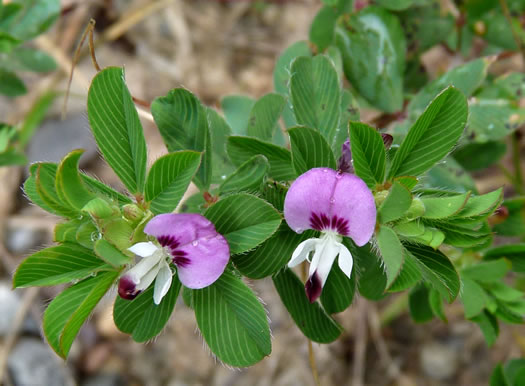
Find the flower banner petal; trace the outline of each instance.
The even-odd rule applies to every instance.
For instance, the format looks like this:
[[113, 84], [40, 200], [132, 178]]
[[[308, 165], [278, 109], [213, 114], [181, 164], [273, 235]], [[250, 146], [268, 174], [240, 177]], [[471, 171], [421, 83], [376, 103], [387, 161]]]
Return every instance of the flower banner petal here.
[[213, 236], [200, 238], [191, 243], [178, 248], [178, 251], [184, 252], [187, 262], [177, 265], [179, 278], [183, 285], [189, 288], [196, 289], [204, 288], [217, 280], [222, 274], [229, 260], [230, 255], [228, 243], [222, 235], [215, 233]]

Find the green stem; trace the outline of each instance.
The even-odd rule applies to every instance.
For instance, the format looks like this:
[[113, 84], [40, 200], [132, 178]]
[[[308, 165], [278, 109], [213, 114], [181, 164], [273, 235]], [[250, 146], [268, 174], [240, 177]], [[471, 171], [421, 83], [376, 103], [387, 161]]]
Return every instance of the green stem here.
[[517, 131], [513, 133], [511, 138], [512, 142], [512, 160], [514, 168], [514, 184], [516, 192], [520, 194], [524, 194], [525, 192], [523, 184], [523, 177], [520, 159], [520, 144], [521, 134]]

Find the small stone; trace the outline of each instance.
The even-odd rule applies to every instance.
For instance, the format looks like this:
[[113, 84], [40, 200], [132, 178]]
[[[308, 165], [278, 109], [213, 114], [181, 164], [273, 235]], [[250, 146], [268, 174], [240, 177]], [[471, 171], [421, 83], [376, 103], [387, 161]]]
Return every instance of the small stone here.
[[123, 386], [127, 384], [126, 380], [119, 374], [113, 373], [105, 373], [101, 374], [98, 374], [94, 376], [88, 378], [80, 384], [83, 386]]
[[81, 114], [69, 117], [64, 120], [56, 119], [46, 121], [35, 134], [30, 143], [27, 150], [27, 157], [30, 163], [44, 161], [59, 162], [66, 155], [73, 150], [78, 149], [84, 149], [85, 152], [80, 160], [80, 166], [85, 167], [89, 162], [97, 157], [97, 147], [91, 132], [86, 114]]
[[[20, 298], [16, 292], [11, 289], [11, 283], [5, 282], [0, 282], [0, 336], [4, 336], [9, 333], [13, 322], [20, 306]], [[38, 326], [32, 318], [27, 317], [22, 327], [22, 332], [31, 333], [35, 335], [39, 335], [39, 330]]]
[[49, 237], [45, 230], [32, 227], [26, 227], [18, 223], [16, 226], [8, 226], [6, 230], [6, 236], [5, 245], [10, 252], [16, 255], [23, 255], [37, 249], [49, 241]]
[[447, 345], [435, 342], [434, 342], [423, 345], [420, 354], [420, 363], [425, 374], [430, 377], [437, 380], [445, 380], [451, 378], [455, 373], [457, 369], [459, 359], [456, 351], [454, 348]]
[[59, 386], [63, 385], [68, 386], [74, 384], [72, 376], [65, 364], [51, 351], [51, 349], [39, 340], [31, 338], [22, 338], [15, 347], [8, 358], [8, 367], [12, 380], [15, 385], [50, 385]]

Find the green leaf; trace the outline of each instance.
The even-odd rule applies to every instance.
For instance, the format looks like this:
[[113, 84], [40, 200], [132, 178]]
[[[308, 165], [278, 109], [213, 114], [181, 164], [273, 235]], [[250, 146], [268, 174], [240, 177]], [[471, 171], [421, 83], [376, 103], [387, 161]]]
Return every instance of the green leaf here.
[[51, 213], [55, 213], [65, 217], [71, 218], [78, 217], [79, 211], [68, 205], [68, 203], [60, 200], [55, 188], [55, 183], [57, 171], [57, 165], [52, 163], [39, 163], [37, 164], [33, 164], [30, 169], [32, 174], [35, 175], [35, 182], [37, 193], [40, 198], [48, 207], [52, 209]]
[[518, 107], [515, 103], [505, 99], [489, 99], [488, 98], [473, 98], [469, 103], [469, 118], [467, 128], [468, 136], [474, 141], [480, 143], [484, 143], [488, 141], [497, 141], [503, 139], [525, 123], [525, 109]]
[[156, 98], [151, 105], [152, 114], [167, 147], [170, 152], [181, 150], [194, 150], [203, 153], [200, 167], [195, 178], [198, 186], [204, 189], [208, 189], [212, 173], [212, 147], [210, 139], [210, 132], [208, 124], [208, 118], [206, 110], [197, 97], [187, 90], [181, 88], [171, 90], [167, 96]]
[[467, 277], [473, 280], [484, 282], [489, 282], [498, 281], [504, 278], [510, 267], [509, 263], [504, 259], [499, 259], [491, 261], [483, 262], [477, 262], [473, 265], [462, 269], [461, 273], [462, 277]]
[[204, 214], [211, 222], [213, 222], [218, 233], [222, 234], [228, 242], [231, 254], [243, 253], [257, 246], [270, 237], [278, 228], [281, 222], [281, 216], [272, 206], [265, 201], [250, 194], [242, 193], [224, 197], [208, 209]]
[[525, 379], [525, 358], [518, 358], [516, 359], [512, 359], [507, 362], [504, 369], [505, 377], [509, 381], [510, 385], [517, 386], [521, 385]]
[[386, 286], [388, 289], [398, 276], [404, 261], [404, 249], [396, 234], [392, 229], [382, 225], [376, 235], [381, 257], [384, 264], [387, 278]]
[[266, 312], [250, 288], [232, 273], [226, 271], [219, 279], [211, 285], [202, 289], [192, 291], [193, 304], [198, 325], [203, 337], [213, 353], [223, 362], [232, 366], [244, 367], [252, 365], [271, 353], [271, 339]]
[[89, 316], [99, 301], [109, 289], [119, 275], [118, 271], [100, 273], [96, 276], [84, 280], [79, 283], [68, 288], [56, 297], [49, 305], [44, 313], [43, 322], [43, 327], [44, 333], [50, 345], [59, 356], [65, 359], [74, 340], [84, 322]]
[[387, 278], [380, 257], [375, 254], [371, 249], [370, 243], [360, 248], [355, 247], [350, 250], [354, 259], [355, 269], [359, 274], [358, 288], [361, 295], [368, 299], [376, 301], [383, 298], [386, 287]]
[[283, 212], [284, 208], [284, 202], [286, 194], [288, 190], [288, 185], [280, 183], [275, 182], [271, 183], [270, 182], [265, 184], [261, 190], [264, 199], [271, 203], [278, 211]]
[[447, 197], [421, 197], [421, 200], [424, 205], [425, 209], [425, 213], [422, 217], [430, 219], [442, 219], [453, 216], [462, 210], [470, 196], [470, 191], [464, 194]]
[[331, 269], [328, 277], [322, 291], [320, 299], [324, 309], [329, 314], [338, 313], [347, 309], [353, 301], [356, 288], [356, 273], [354, 269], [349, 279], [342, 271], [337, 264], [334, 264]]
[[411, 100], [407, 108], [411, 116], [417, 116], [422, 113], [428, 104], [440, 94], [442, 90], [451, 86], [457, 89], [467, 97], [471, 96], [476, 89], [482, 84], [486, 77], [488, 69], [494, 58], [480, 58], [454, 68], [439, 78], [428, 84]]
[[512, 270], [515, 272], [525, 273], [525, 262], [523, 258], [525, 255], [525, 244], [512, 244], [492, 248], [485, 252], [484, 259], [488, 260], [497, 259], [503, 257], [510, 261], [512, 264]]
[[345, 25], [336, 28], [336, 42], [343, 55], [343, 66], [346, 77], [362, 96], [376, 107], [387, 112], [393, 112], [401, 110], [403, 102], [403, 75], [405, 67], [406, 45], [403, 30], [397, 17], [379, 7], [369, 6], [350, 16]]
[[465, 318], [470, 319], [474, 317], [482, 312], [486, 305], [487, 299], [487, 295], [481, 286], [474, 281], [466, 277], [462, 278], [463, 287], [462, 291], [460, 295], [465, 311]]
[[405, 250], [403, 250], [404, 254], [404, 260], [403, 265], [399, 274], [396, 279], [389, 288], [387, 292], [396, 292], [403, 291], [412, 287], [422, 279], [422, 275], [421, 270], [418, 263], [412, 255]]
[[18, 47], [10, 53], [9, 60], [13, 66], [21, 70], [37, 72], [42, 73], [54, 71], [57, 66], [55, 60], [49, 55], [42, 51], [28, 47]]
[[475, 196], [471, 196], [461, 211], [455, 215], [455, 217], [464, 218], [468, 217], [481, 216], [487, 216], [493, 212], [497, 208], [501, 202], [503, 198], [503, 191], [501, 187], [499, 189], [483, 195]]
[[131, 193], [141, 193], [144, 188], [144, 182], [146, 174], [146, 145], [141, 124], [130, 93], [125, 83], [123, 69], [116, 67], [108, 67], [98, 73], [93, 80], [88, 95], [87, 107], [89, 120], [95, 139], [104, 158]]
[[291, 180], [297, 177], [296, 173], [292, 165], [291, 154], [288, 150], [276, 145], [253, 138], [232, 136], [228, 138], [227, 149], [230, 158], [235, 165], [239, 166], [251, 158], [256, 155], [263, 155], [267, 158], [270, 165], [269, 176], [276, 180]]
[[494, 369], [491, 375], [490, 380], [490, 386], [509, 386], [509, 384], [506, 379], [504, 374], [502, 365], [498, 364]]
[[417, 323], [424, 323], [429, 321], [433, 319], [434, 315], [433, 311], [429, 302], [430, 291], [425, 285], [421, 284], [416, 287], [410, 292], [409, 297], [409, 308], [410, 314], [413, 320]]
[[399, 182], [395, 181], [388, 195], [381, 205], [378, 210], [378, 218], [380, 223], [383, 224], [399, 219], [405, 214], [410, 207], [412, 202], [412, 196], [409, 190]]
[[12, 36], [7, 33], [0, 31], [0, 53], [11, 53], [14, 48], [21, 43], [21, 41]]
[[348, 127], [351, 121], [359, 121], [360, 117], [359, 107], [357, 101], [349, 90], [343, 89], [341, 93], [341, 103], [340, 112], [341, 116], [340, 123], [333, 141], [331, 145], [337, 159], [341, 154], [341, 148], [344, 142], [349, 138], [348, 131]]
[[256, 249], [245, 253], [232, 256], [232, 260], [239, 272], [248, 277], [254, 279], [260, 279], [271, 275], [277, 272], [289, 262], [293, 252], [300, 243], [305, 240], [314, 236], [313, 231], [307, 231], [302, 234], [298, 234], [290, 230], [287, 224], [282, 223], [276, 232]]
[[82, 279], [94, 272], [111, 269], [106, 263], [94, 255], [92, 251], [77, 244], [69, 243], [65, 243], [61, 245], [44, 249], [28, 257], [19, 265], [13, 279], [13, 286], [17, 288], [33, 286], [48, 286], [71, 282], [72, 281]]
[[122, 194], [111, 188], [105, 184], [95, 179], [84, 174], [81, 174], [81, 177], [90, 190], [96, 193], [106, 197], [113, 201], [114, 201], [121, 205], [132, 203], [132, 201], [129, 197]]
[[113, 317], [116, 326], [121, 331], [131, 335], [136, 342], [145, 342], [153, 338], [159, 334], [165, 326], [174, 310], [177, 298], [180, 291], [181, 285], [177, 275], [173, 275], [172, 283], [167, 293], [158, 306], [153, 301], [154, 283], [145, 291], [132, 300], [126, 300], [118, 296], [114, 304]]
[[485, 169], [501, 160], [507, 151], [506, 143], [494, 141], [490, 141], [481, 144], [475, 143], [469, 143], [455, 150], [453, 154], [454, 159], [467, 171], [473, 171]]
[[4, 152], [0, 152], [0, 166], [21, 165], [25, 165], [28, 161], [25, 155], [15, 149], [10, 149]]
[[225, 96], [221, 101], [221, 107], [224, 113], [227, 123], [231, 128], [234, 135], [246, 135], [251, 111], [255, 104], [256, 103], [254, 99], [249, 97], [238, 95]]
[[385, 147], [381, 135], [373, 128], [365, 124], [357, 122], [350, 122], [349, 129], [349, 133], [354, 169], [356, 174], [366, 182], [369, 188], [374, 189], [378, 184], [382, 184], [385, 176], [386, 158]]
[[336, 162], [330, 146], [322, 135], [316, 130], [306, 127], [299, 127], [290, 128], [288, 132], [290, 136], [292, 156], [292, 164], [298, 176], [313, 168], [321, 167], [336, 168]]
[[397, 176], [410, 175], [418, 176], [428, 170], [449, 153], [456, 144], [462, 133], [467, 120], [467, 103], [463, 94], [457, 89], [453, 87], [448, 87], [434, 99], [412, 127], [394, 157], [389, 174], [389, 178]]
[[26, 114], [23, 122], [18, 131], [18, 142], [23, 149], [31, 139], [35, 131], [40, 125], [45, 116], [58, 94], [55, 92], [46, 92], [38, 98], [31, 108], [31, 110]]
[[469, 191], [476, 191], [476, 187], [473, 178], [451, 157], [447, 157], [443, 162], [438, 164], [433, 167], [426, 173], [425, 178], [422, 182], [424, 187], [428, 187], [435, 188], [439, 190], [447, 190], [459, 193], [463, 193]]
[[492, 314], [485, 310], [481, 313], [471, 319], [474, 322], [479, 326], [485, 338], [486, 342], [489, 347], [494, 343], [496, 339], [499, 334], [499, 328], [497, 320]]
[[447, 322], [447, 319], [445, 313], [444, 313], [442, 297], [438, 291], [434, 289], [431, 289], [429, 295], [429, 303], [431, 308], [434, 315], [440, 318], [443, 322]]
[[445, 298], [450, 304], [457, 296], [460, 289], [460, 282], [458, 274], [449, 259], [441, 252], [425, 246], [410, 244], [406, 244], [405, 247], [416, 259], [420, 264], [422, 270], [423, 278]]
[[381, 6], [389, 10], [398, 11], [408, 8], [414, 4], [417, 0], [378, 0], [375, 2]]
[[248, 191], [257, 191], [267, 174], [269, 167], [268, 161], [264, 155], [256, 155], [245, 162], [225, 180], [223, 181], [219, 187], [219, 192], [222, 194], [233, 192]]
[[21, 79], [17, 77], [15, 73], [7, 71], [0, 69], [0, 93], [9, 97], [16, 97], [27, 93], [27, 89], [25, 85]]
[[75, 242], [84, 247], [90, 250], [94, 249], [93, 248], [94, 241], [99, 234], [97, 227], [90, 221], [86, 221], [81, 224], [77, 229], [75, 233]]
[[298, 124], [304, 125], [320, 131], [328, 143], [332, 143], [338, 127], [340, 118], [340, 106], [341, 88], [339, 79], [335, 68], [331, 60], [322, 54], [314, 57], [299, 57], [293, 62], [291, 67], [290, 92], [293, 109]]
[[226, 146], [227, 140], [230, 135], [232, 130], [223, 117], [216, 111], [212, 108], [208, 107], [206, 109], [208, 120], [211, 145], [213, 153], [212, 174], [213, 179], [212, 182], [215, 183], [222, 180], [222, 177], [231, 173], [234, 169], [234, 168], [226, 152]]
[[33, 174], [28, 177], [23, 186], [23, 190], [25, 194], [31, 201], [33, 203], [37, 205], [41, 208], [50, 213], [54, 213], [54, 209], [45, 202], [40, 196], [37, 189], [36, 180], [35, 176]]
[[68, 205], [80, 211], [85, 205], [96, 196], [88, 190], [80, 176], [78, 165], [80, 158], [84, 151], [82, 150], [74, 150], [64, 157], [60, 163], [57, 170], [55, 184], [56, 191], [59, 198], [62, 203], [68, 203]]
[[524, 294], [520, 291], [509, 286], [505, 284], [500, 281], [495, 281], [487, 285], [487, 286], [492, 295], [503, 302], [511, 302], [519, 300], [523, 298]]
[[260, 98], [253, 106], [250, 113], [246, 131], [248, 135], [267, 141], [271, 140], [282, 112], [286, 103], [285, 98], [281, 95], [273, 93], [269, 93]]
[[13, 5], [21, 4], [24, 7], [12, 17], [2, 23], [1, 28], [8, 30], [10, 34], [21, 40], [28, 40], [35, 37], [48, 29], [54, 22], [60, 14], [60, 0], [32, 1], [16, 0]]
[[145, 189], [145, 200], [150, 203], [150, 210], [155, 214], [168, 213], [173, 211], [177, 206], [188, 187], [199, 166], [201, 159], [201, 154], [194, 151], [178, 151], [161, 157], [155, 161], [148, 174]]
[[[291, 74], [291, 64], [295, 58], [302, 56], [312, 56], [308, 43], [304, 41], [299, 41], [288, 47], [279, 57], [275, 65], [273, 76], [275, 91], [288, 98], [289, 90], [289, 85]], [[283, 111], [283, 119], [287, 127], [291, 127], [297, 125], [297, 121], [296, 120], [290, 104], [289, 99]]]
[[94, 244], [94, 251], [98, 257], [108, 264], [114, 267], [118, 268], [123, 266], [131, 262], [131, 258], [126, 255], [113, 245], [109, 242], [103, 239], [98, 239]]
[[338, 14], [337, 10], [330, 6], [326, 5], [321, 8], [312, 21], [309, 32], [309, 41], [314, 44], [318, 52], [323, 52], [331, 45], [334, 38], [336, 19], [337, 21]]
[[283, 303], [298, 327], [306, 337], [315, 342], [322, 343], [329, 343], [337, 339], [342, 333], [342, 327], [323, 310], [317, 302], [310, 303], [305, 293], [304, 285], [301, 281], [288, 267], [273, 276], [273, 281], [279, 295]]

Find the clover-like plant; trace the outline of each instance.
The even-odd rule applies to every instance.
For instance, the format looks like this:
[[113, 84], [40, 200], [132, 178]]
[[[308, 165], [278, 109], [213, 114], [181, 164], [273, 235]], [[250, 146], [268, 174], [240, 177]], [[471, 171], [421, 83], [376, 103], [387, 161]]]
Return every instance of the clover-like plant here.
[[[232, 95], [222, 99], [222, 113], [204, 105], [189, 91], [180, 87], [153, 101], [150, 110], [169, 152], [147, 168], [145, 137], [121, 68], [105, 68], [94, 77], [88, 96], [88, 120], [101, 153], [128, 190], [124, 194], [77, 170], [81, 149], [68, 154], [60, 163], [34, 163], [23, 189], [32, 202], [64, 219], [55, 227], [55, 245], [27, 257], [15, 274], [14, 287], [71, 284], [50, 303], [44, 315], [44, 332], [51, 347], [65, 359], [77, 332], [105, 293], [118, 286], [113, 318], [118, 328], [140, 343], [160, 333], [173, 312], [179, 294], [194, 312], [201, 334], [212, 352], [224, 363], [239, 367], [252, 365], [271, 353], [271, 335], [265, 308], [245, 281], [270, 277], [286, 309], [308, 340], [326, 344], [340, 337], [342, 329], [333, 316], [350, 307], [356, 292], [370, 300], [380, 300], [394, 292], [409, 291], [409, 310], [416, 323], [437, 317], [446, 320], [443, 305], [461, 298], [466, 318], [479, 325], [490, 345], [498, 334], [498, 320], [521, 324], [525, 306], [523, 294], [502, 281], [509, 270], [523, 272], [523, 244], [491, 248], [494, 231], [509, 232], [512, 226], [498, 218], [503, 197], [502, 189], [479, 195], [470, 178], [450, 155], [465, 152], [465, 127], [474, 132], [482, 111], [476, 111], [476, 101], [466, 101], [482, 85], [492, 59], [481, 58], [449, 72], [419, 90], [407, 103], [403, 103], [406, 43], [399, 19], [410, 12], [375, 6], [354, 10], [344, 1], [329, 1], [312, 23], [310, 41], [292, 44], [278, 59], [274, 73], [275, 91], [256, 99]], [[403, 109], [390, 135], [359, 121], [358, 99], [389, 114]], [[502, 95], [509, 86], [505, 79], [496, 79], [477, 94]], [[523, 198], [504, 202], [511, 216], [523, 209]], [[301, 279], [291, 268], [309, 260], [310, 273]], [[200, 191], [181, 204], [182, 196], [192, 181]], [[342, 88], [343, 72], [354, 89]], [[425, 44], [438, 44], [429, 37]]]

